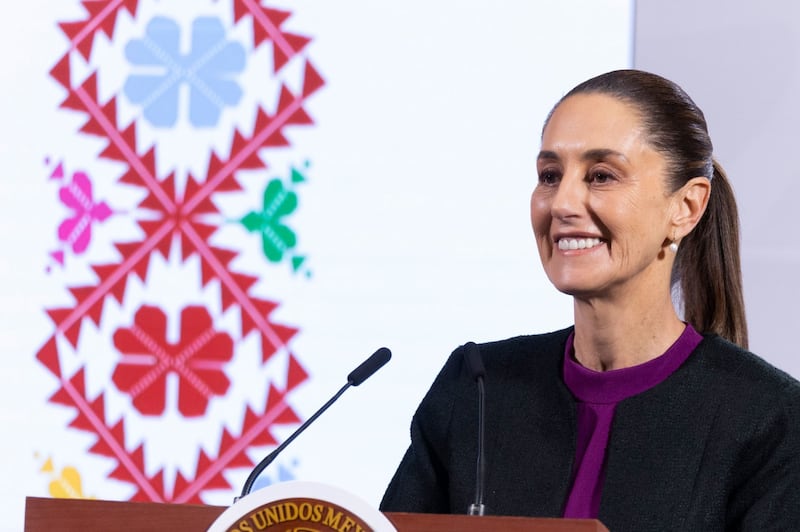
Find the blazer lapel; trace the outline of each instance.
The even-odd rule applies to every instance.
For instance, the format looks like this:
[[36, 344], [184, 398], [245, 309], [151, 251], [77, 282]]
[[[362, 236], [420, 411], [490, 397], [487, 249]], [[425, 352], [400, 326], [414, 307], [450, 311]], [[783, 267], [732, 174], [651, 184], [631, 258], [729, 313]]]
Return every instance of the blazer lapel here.
[[654, 388], [620, 403], [616, 410], [606, 456], [606, 473], [601, 502], [599, 519], [612, 531], [680, 530], [691, 503], [694, 485], [712, 426], [719, 410], [720, 394], [715, 392], [721, 384], [712, 379], [704, 357], [708, 344], [706, 339], [678, 370]]

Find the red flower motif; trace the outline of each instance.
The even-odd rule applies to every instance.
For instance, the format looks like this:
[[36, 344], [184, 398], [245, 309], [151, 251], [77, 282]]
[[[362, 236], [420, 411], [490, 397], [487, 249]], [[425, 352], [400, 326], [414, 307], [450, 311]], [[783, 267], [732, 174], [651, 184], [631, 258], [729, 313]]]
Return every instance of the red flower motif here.
[[166, 400], [166, 377], [171, 372], [178, 375], [178, 409], [185, 417], [196, 417], [204, 414], [212, 396], [225, 394], [230, 383], [222, 367], [233, 357], [233, 342], [230, 335], [213, 330], [211, 317], [205, 308], [197, 306], [186, 307], [181, 312], [181, 328], [180, 339], [177, 344], [169, 343], [166, 338], [167, 317], [160, 308], [143, 305], [136, 313], [133, 327], [117, 329], [112, 340], [122, 356], [111, 378], [119, 390], [129, 394], [136, 409], [144, 415], [159, 415], [164, 412]]

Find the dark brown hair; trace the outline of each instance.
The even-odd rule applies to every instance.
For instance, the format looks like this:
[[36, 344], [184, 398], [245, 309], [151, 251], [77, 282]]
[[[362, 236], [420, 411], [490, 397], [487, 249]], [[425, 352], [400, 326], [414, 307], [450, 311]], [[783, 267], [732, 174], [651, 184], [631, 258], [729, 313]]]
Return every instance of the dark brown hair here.
[[639, 113], [649, 143], [666, 158], [668, 165], [668, 186], [671, 191], [677, 191], [690, 179], [703, 176], [711, 180], [711, 193], [706, 211], [693, 231], [682, 239], [673, 268], [672, 277], [673, 287], [678, 286], [683, 304], [683, 318], [699, 331], [715, 333], [745, 348], [748, 343], [743, 297], [739, 249], [738, 213], [732, 189], [722, 168], [713, 158], [713, 148], [703, 113], [690, 97], [676, 84], [658, 75], [638, 70], [619, 70], [603, 74], [581, 83], [564, 96], [559, 103], [576, 94], [597, 93], [609, 95], [633, 106]]

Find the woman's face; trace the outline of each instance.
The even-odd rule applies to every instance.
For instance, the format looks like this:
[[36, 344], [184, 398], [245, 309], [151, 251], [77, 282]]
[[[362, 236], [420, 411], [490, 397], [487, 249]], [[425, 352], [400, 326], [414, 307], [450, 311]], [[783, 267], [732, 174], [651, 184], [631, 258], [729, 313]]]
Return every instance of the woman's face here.
[[612, 297], [633, 293], [647, 297], [669, 286], [672, 261], [665, 250], [671, 236], [670, 216], [674, 205], [665, 183], [666, 159], [648, 144], [635, 108], [610, 96], [599, 94], [579, 94], [567, 98], [554, 111], [543, 133], [541, 150], [537, 163], [539, 180], [531, 199], [531, 219], [541, 259], [547, 276], [559, 291], [581, 298]]

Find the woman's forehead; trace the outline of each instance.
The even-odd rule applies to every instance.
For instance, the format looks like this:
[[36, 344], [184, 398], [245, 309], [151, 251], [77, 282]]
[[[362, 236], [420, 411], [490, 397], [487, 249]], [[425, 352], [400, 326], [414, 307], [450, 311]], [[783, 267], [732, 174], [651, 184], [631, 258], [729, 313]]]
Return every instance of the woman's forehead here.
[[604, 150], [625, 155], [642, 150], [647, 143], [642, 122], [636, 108], [626, 102], [605, 94], [592, 93], [574, 95], [563, 100], [554, 110], [544, 129], [542, 137], [542, 151], [555, 153], [577, 150], [581, 152]]

